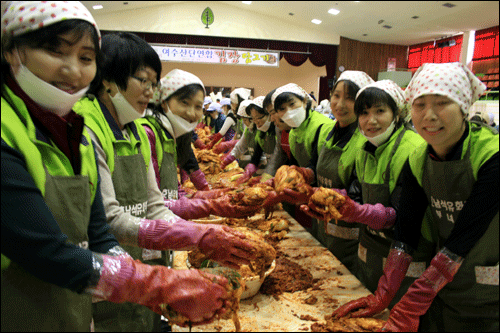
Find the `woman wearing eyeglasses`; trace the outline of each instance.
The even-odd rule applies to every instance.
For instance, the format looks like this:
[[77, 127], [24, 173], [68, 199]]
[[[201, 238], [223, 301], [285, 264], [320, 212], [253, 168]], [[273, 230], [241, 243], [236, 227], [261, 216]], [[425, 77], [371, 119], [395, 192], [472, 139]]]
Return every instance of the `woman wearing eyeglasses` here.
[[[161, 63], [157, 54], [145, 41], [129, 32], [105, 35], [102, 40], [103, 63], [89, 90], [90, 95], [82, 99], [75, 105], [74, 110], [85, 117], [85, 125], [95, 146], [104, 208], [110, 230], [134, 260], [154, 265], [156, 271], [165, 271], [165, 275], [156, 282], [170, 286], [170, 294], [173, 298], [173, 304], [189, 299], [189, 306], [183, 311], [197, 323], [212, 319], [225, 305], [219, 284], [222, 280], [207, 281], [195, 270], [187, 270], [181, 278], [172, 273], [178, 271], [160, 267], [166, 265], [166, 250], [184, 250], [198, 248], [205, 253], [209, 253], [212, 259], [226, 266], [236, 268], [243, 263], [249, 263], [251, 246], [242, 239], [242, 235], [229, 228], [213, 225], [201, 225], [181, 219], [165, 206], [164, 199], [157, 185], [148, 137], [144, 128], [133, 121], [144, 115], [148, 103], [153, 96], [161, 71]], [[93, 314], [96, 330], [117, 331], [150, 331], [159, 329], [160, 316], [146, 308], [129, 303], [116, 304], [104, 301], [93, 304]], [[118, 278], [122, 273], [142, 276], [142, 272], [122, 272], [118, 265]]]

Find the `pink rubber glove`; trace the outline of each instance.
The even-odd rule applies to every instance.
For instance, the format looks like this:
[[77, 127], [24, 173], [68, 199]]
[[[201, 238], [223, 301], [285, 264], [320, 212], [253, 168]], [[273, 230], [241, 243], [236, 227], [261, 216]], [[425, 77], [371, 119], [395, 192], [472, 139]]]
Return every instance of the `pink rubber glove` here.
[[230, 140], [232, 141], [221, 142], [218, 144], [214, 146], [213, 151], [217, 154], [232, 150], [236, 144], [237, 144], [238, 140]]
[[417, 332], [418, 330], [420, 317], [426, 313], [437, 294], [447, 283], [451, 282], [463, 262], [463, 258], [460, 257], [443, 248], [432, 260], [430, 265], [418, 279], [413, 283], [405, 294], [397, 304], [392, 309], [388, 320], [382, 330], [398, 332]]
[[181, 180], [181, 184], [183, 184], [189, 179], [189, 175], [188, 175], [187, 171], [183, 170], [185, 169], [180, 168], [180, 172], [179, 170]]
[[226, 195], [212, 200], [206, 200], [210, 202], [211, 210], [211, 214], [224, 217], [242, 218], [252, 216], [260, 210], [261, 206], [246, 206], [234, 205], [230, 203], [230, 197]]
[[236, 184], [239, 185], [240, 185], [248, 181], [255, 172], [257, 170], [257, 166], [251, 163], [250, 163], [245, 167], [244, 171], [245, 170], [242, 176], [236, 180]]
[[170, 269], [159, 265], [151, 266], [142, 263], [138, 260], [134, 261], [131, 257], [102, 255], [96, 255], [102, 257], [101, 276], [96, 286], [87, 288], [86, 291], [99, 299], [104, 299], [111, 302], [118, 303], [129, 302], [139, 304], [147, 307], [158, 314], [162, 314], [160, 304], [167, 304], [178, 313], [188, 318], [194, 324], [203, 324], [213, 321], [215, 315], [228, 311], [224, 308], [227, 292], [223, 286], [228, 282], [226, 278], [210, 274], [193, 269], [187, 270]]
[[237, 158], [230, 154], [227, 154], [222, 160], [221, 165], [221, 169], [223, 170], [225, 169], [227, 165], [231, 164], [232, 162], [236, 160], [236, 159]]
[[376, 205], [366, 204], [362, 205], [354, 201], [345, 194], [346, 201], [339, 210], [339, 213], [343, 215], [342, 220], [348, 222], [356, 222], [364, 224], [375, 230], [390, 228], [396, 223], [396, 211], [391, 207], [386, 207], [381, 204], [374, 204]]
[[157, 250], [191, 250], [197, 247], [211, 259], [231, 268], [239, 269], [239, 266], [243, 264], [250, 264], [250, 260], [254, 259], [253, 249], [252, 245], [245, 241], [246, 236], [229, 227], [225, 226], [210, 224], [199, 224], [183, 220], [175, 216], [170, 221], [158, 220], [149, 220], [143, 219], [140, 224], [138, 236], [138, 246], [142, 248]]
[[314, 192], [311, 186], [307, 185], [308, 184], [304, 184], [299, 186], [306, 188], [307, 191], [304, 193], [296, 191], [289, 189], [285, 189], [280, 193], [282, 200], [287, 202], [291, 204], [298, 205], [306, 204], [309, 202], [309, 198], [311, 197]]
[[207, 146], [201, 141], [202, 140], [198, 138], [194, 143], [195, 148], [200, 149], [207, 149]]
[[217, 189], [205, 191], [198, 191], [194, 194], [192, 198], [195, 199], [216, 199], [220, 197], [226, 193], [227, 192], [231, 190], [230, 188], [224, 188], [222, 189]]
[[315, 177], [314, 172], [313, 170], [309, 168], [299, 167], [295, 165], [293, 165], [289, 168], [292, 168], [301, 173], [305, 180], [306, 184], [312, 184], [314, 181]]
[[207, 145], [207, 149], [209, 150], [213, 148], [213, 147], [217, 142], [223, 138], [223, 135], [219, 133], [216, 133], [210, 137], [210, 141]]
[[179, 198], [178, 200], [165, 200], [165, 206], [171, 210], [175, 214], [183, 219], [188, 220], [197, 219], [207, 217], [210, 215], [211, 211], [210, 205], [206, 200], [200, 199], [190, 199], [184, 196]]
[[411, 255], [404, 251], [402, 247], [398, 247], [392, 246], [384, 268], [384, 275], [380, 278], [377, 289], [374, 294], [351, 301], [334, 311], [332, 316], [343, 317], [349, 314], [353, 317], [370, 317], [382, 311], [388, 306], [398, 290], [405, 276], [412, 259]]
[[202, 169], [198, 169], [190, 174], [189, 177], [191, 181], [197, 190], [207, 191], [210, 190], [209, 184], [206, 180], [205, 175], [201, 170]]

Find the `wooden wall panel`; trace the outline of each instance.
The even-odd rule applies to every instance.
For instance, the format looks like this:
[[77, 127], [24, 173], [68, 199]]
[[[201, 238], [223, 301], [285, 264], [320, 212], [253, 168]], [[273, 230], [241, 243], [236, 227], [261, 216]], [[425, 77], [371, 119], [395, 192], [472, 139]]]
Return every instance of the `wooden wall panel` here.
[[396, 66], [398, 69], [407, 68], [408, 62], [407, 56], [408, 46], [371, 43], [363, 42], [350, 39], [344, 37], [340, 37], [340, 42], [338, 50], [337, 64], [337, 69], [336, 73], [337, 79], [340, 74], [338, 67], [344, 66], [345, 70], [359, 70], [365, 72], [376, 81], [379, 72], [388, 70], [387, 69], [388, 58], [396, 58]]

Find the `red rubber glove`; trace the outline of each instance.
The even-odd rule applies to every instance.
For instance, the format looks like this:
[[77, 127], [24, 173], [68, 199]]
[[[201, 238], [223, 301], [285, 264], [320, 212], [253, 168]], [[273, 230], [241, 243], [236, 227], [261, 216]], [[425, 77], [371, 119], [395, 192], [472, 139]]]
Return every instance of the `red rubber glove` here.
[[196, 129], [203, 129], [205, 126], [206, 125], [202, 122], [204, 121], [200, 121], [195, 128]]
[[221, 142], [214, 146], [213, 151], [217, 154], [232, 150], [236, 144], [237, 144], [238, 140], [230, 140], [232, 141]]
[[[138, 234], [137, 245], [142, 248], [156, 250], [191, 250], [198, 248], [204, 253], [212, 253], [214, 247], [222, 251], [213, 254], [216, 257], [210, 258], [232, 268], [239, 269], [239, 265], [244, 264], [249, 264], [254, 257], [252, 245], [245, 241], [245, 235], [237, 232], [228, 227], [211, 224], [199, 224], [181, 219], [176, 216], [167, 221], [163, 220], [151, 220], [143, 219], [140, 224]], [[221, 243], [210, 243], [215, 240]], [[200, 201], [204, 200], [195, 199]]]
[[198, 138], [194, 143], [194, 146], [198, 149], [207, 149], [207, 146], [201, 141], [202, 140]]
[[187, 270], [170, 269], [159, 265], [151, 266], [142, 263], [138, 260], [134, 261], [131, 257], [102, 255], [97, 254], [96, 258], [102, 261], [100, 278], [96, 286], [87, 288], [86, 291], [99, 299], [104, 299], [111, 302], [118, 303], [129, 302], [139, 304], [147, 307], [158, 314], [162, 314], [160, 304], [168, 304], [173, 310], [186, 317], [194, 324], [202, 324], [213, 321], [215, 314], [221, 314], [227, 311], [224, 307], [227, 293], [223, 286], [228, 282], [226, 278], [210, 274], [193, 269]]
[[405, 294], [397, 304], [392, 309], [388, 320], [382, 330], [398, 332], [417, 332], [418, 330], [420, 317], [426, 313], [437, 294], [447, 283], [451, 282], [463, 262], [463, 258], [450, 252], [444, 247], [432, 260], [430, 265], [418, 279], [413, 283]]
[[223, 196], [216, 199], [211, 200], [207, 200], [210, 204], [211, 210], [211, 214], [218, 216], [226, 217], [241, 218], [252, 216], [260, 210], [261, 206], [246, 206], [234, 205], [230, 203], [230, 198], [227, 196]]
[[207, 149], [209, 150], [213, 148], [213, 147], [217, 142], [223, 138], [223, 135], [219, 133], [216, 133], [210, 137], [210, 141], [207, 145]]
[[252, 177], [247, 183], [249, 187], [251, 187], [260, 182], [261, 178], [261, 176], [255, 176], [257, 177]]
[[245, 170], [242, 176], [236, 180], [236, 184], [239, 185], [240, 185], [248, 181], [255, 172], [257, 170], [257, 166], [251, 163], [250, 163], [245, 167], [244, 171]]
[[232, 162], [236, 160], [236, 159], [237, 158], [230, 154], [227, 154], [222, 160], [221, 165], [221, 169], [223, 170], [225, 169], [227, 165], [231, 164]]
[[191, 181], [197, 190], [206, 191], [210, 190], [210, 188], [208, 183], [205, 177], [205, 174], [200, 170], [202, 169], [198, 169], [190, 174], [189, 177]]
[[189, 175], [188, 175], [187, 171], [183, 170], [185, 169], [180, 168], [180, 172], [181, 184], [183, 184], [189, 179]]
[[384, 268], [384, 275], [380, 278], [377, 289], [374, 294], [351, 301], [334, 311], [332, 316], [343, 317], [349, 314], [353, 317], [370, 317], [382, 311], [388, 306], [398, 290], [405, 276], [412, 259], [412, 258], [404, 249], [405, 245], [401, 246], [396, 244], [392, 246]]
[[299, 167], [295, 165], [293, 165], [289, 168], [292, 168], [301, 173], [305, 180], [306, 184], [311, 184], [314, 182], [315, 178], [314, 172], [313, 170], [309, 168]]
[[309, 198], [311, 197], [314, 192], [311, 186], [307, 185], [308, 184], [304, 184], [299, 186], [306, 188], [307, 192], [304, 193], [296, 191], [289, 189], [284, 189], [282, 193], [280, 193], [282, 200], [287, 202], [291, 204], [298, 205], [306, 204], [309, 202]]

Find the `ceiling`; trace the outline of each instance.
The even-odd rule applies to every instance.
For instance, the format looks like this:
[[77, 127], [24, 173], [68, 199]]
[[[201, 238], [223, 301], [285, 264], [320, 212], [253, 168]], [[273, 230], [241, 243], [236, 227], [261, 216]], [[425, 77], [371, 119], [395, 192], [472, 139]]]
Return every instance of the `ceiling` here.
[[[240, 1], [220, 1], [225, 4], [271, 17], [287, 23], [325, 33], [333, 33], [348, 38], [366, 42], [403, 45], [412, 45], [451, 36], [472, 30], [478, 30], [499, 25], [499, 1], [460, 1], [451, 0], [447, 1], [297, 1], [253, 1], [251, 5], [244, 4]], [[92, 13], [96, 13], [91, 7], [96, 4], [101, 4], [105, 7], [99, 11], [111, 12], [164, 5], [183, 1], [128, 1], [126, 6], [123, 1], [81, 1]], [[338, 15], [332, 15], [327, 12], [331, 7], [341, 11]], [[311, 19], [320, 19], [322, 23], [318, 25], [311, 23]], [[451, 4], [456, 5], [451, 8], [442, 5]], [[391, 25], [390, 29], [382, 27]], [[207, 2], [208, 5], [214, 1]]]

